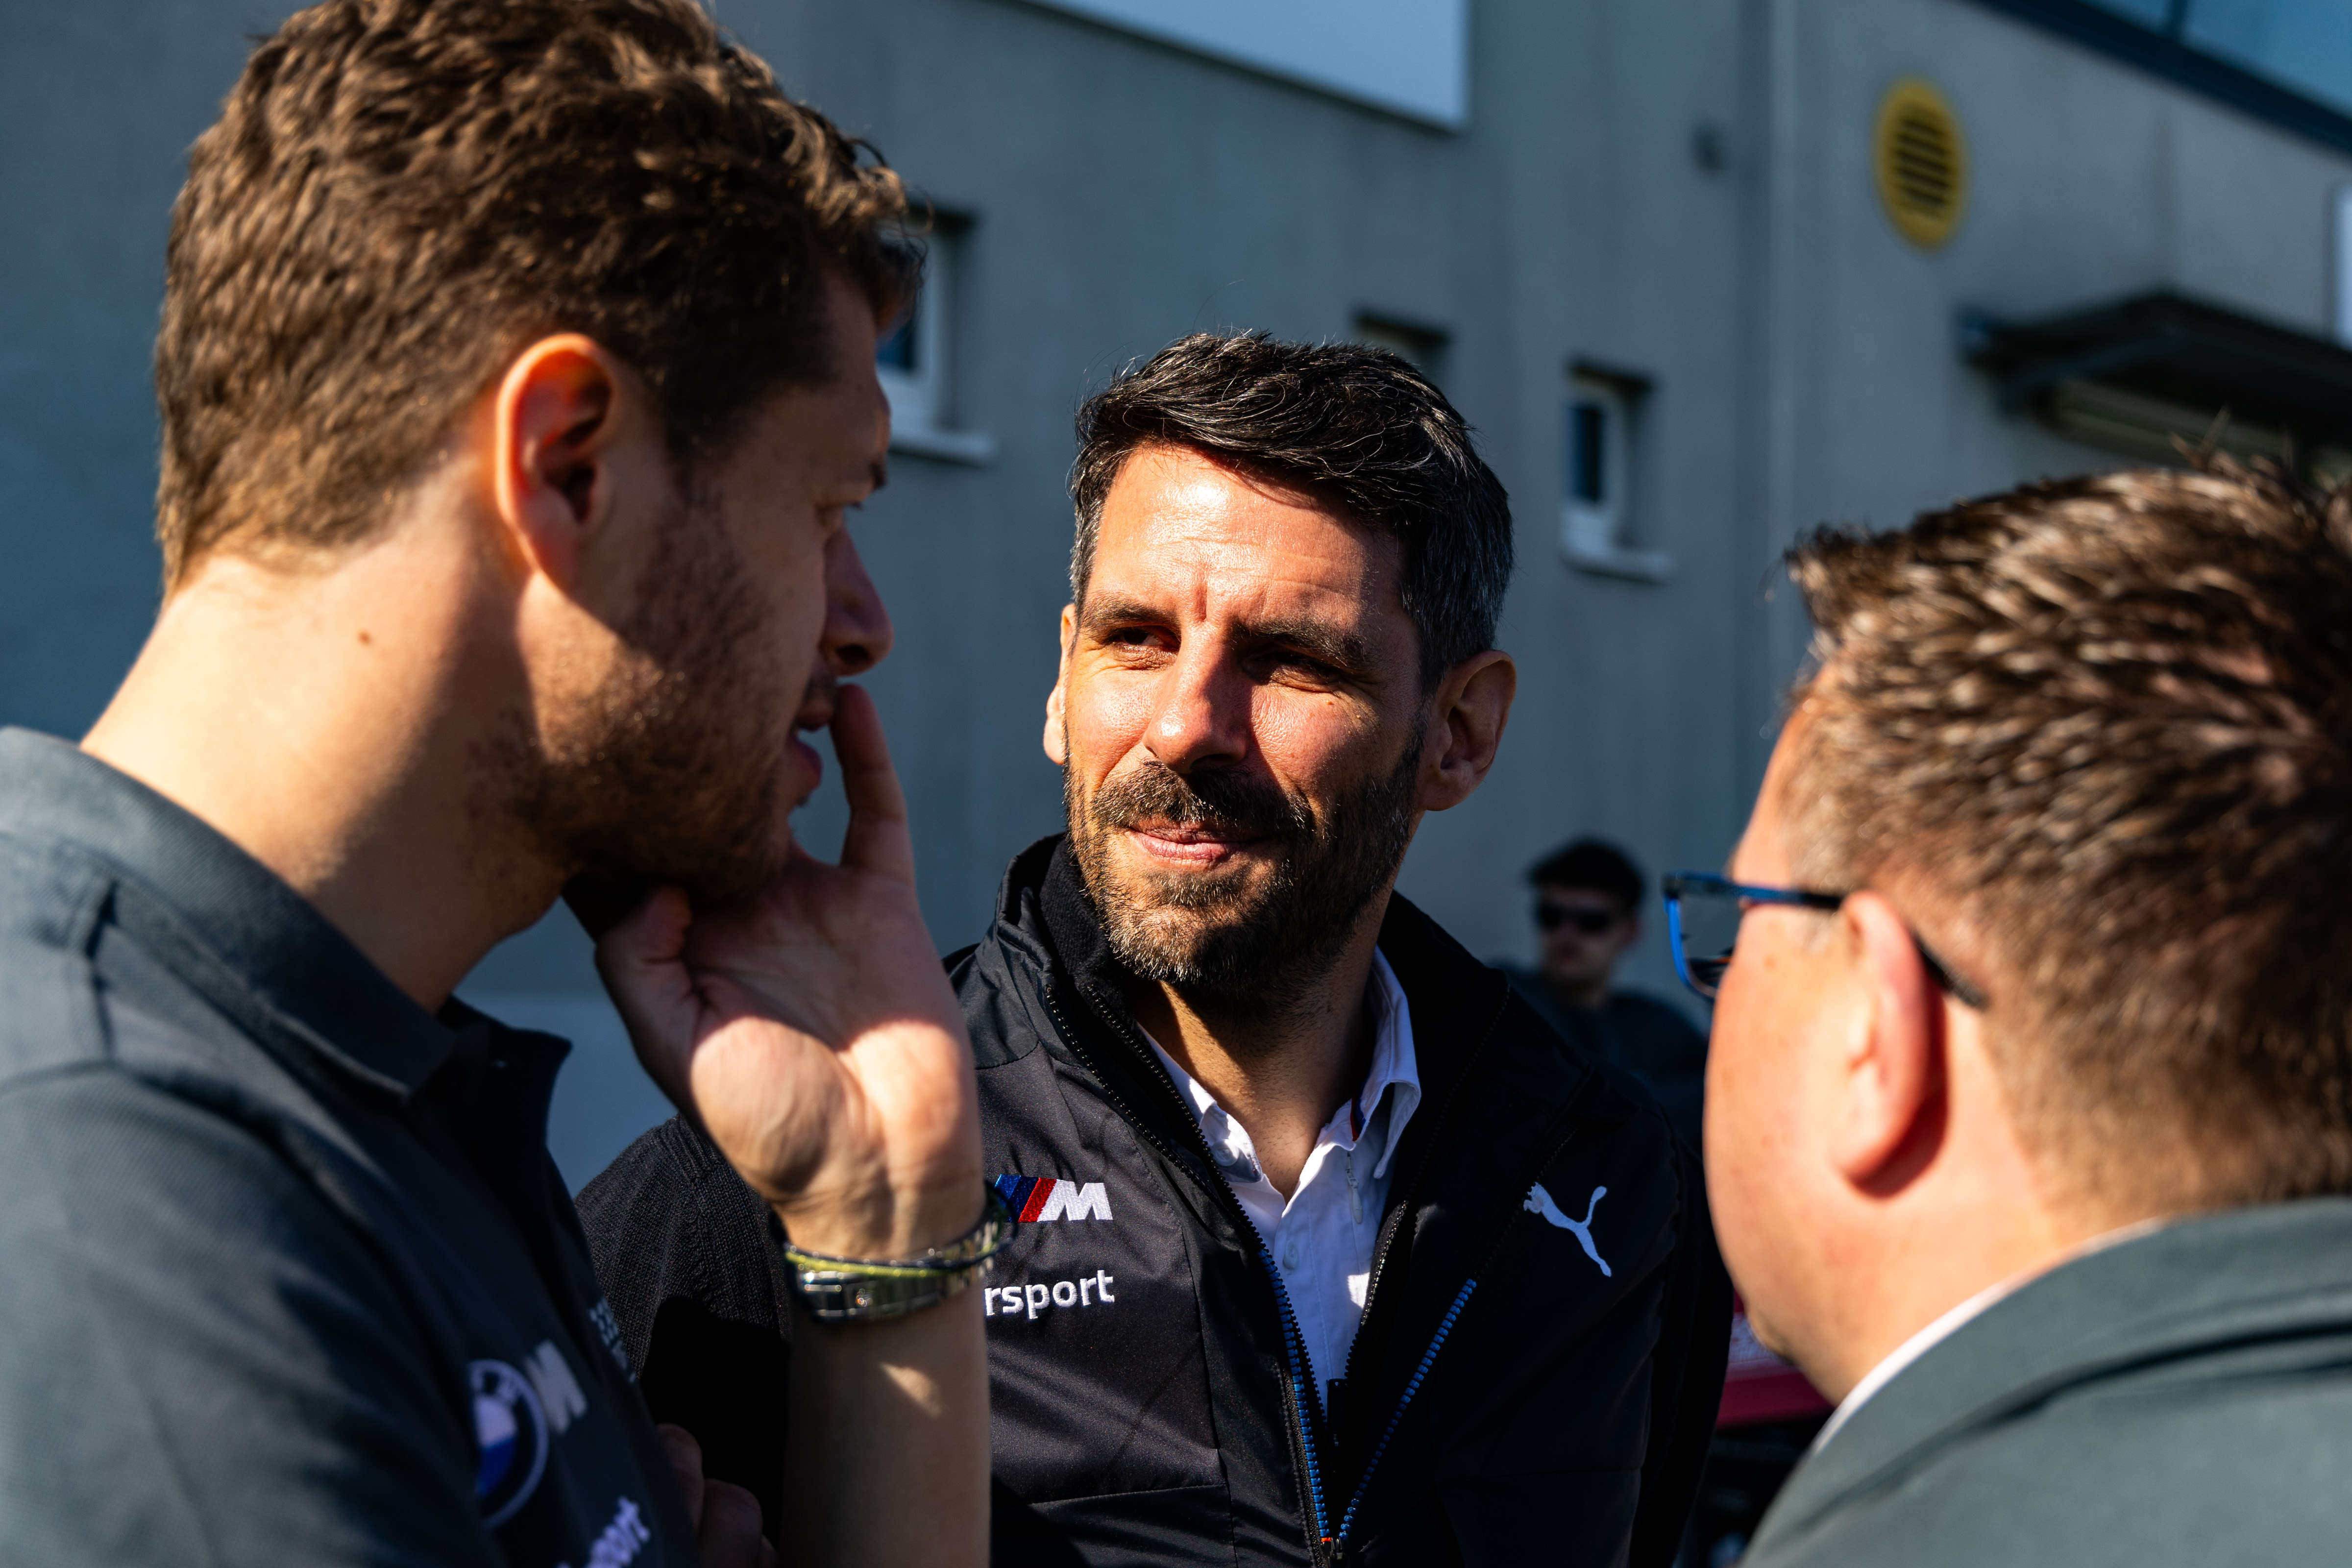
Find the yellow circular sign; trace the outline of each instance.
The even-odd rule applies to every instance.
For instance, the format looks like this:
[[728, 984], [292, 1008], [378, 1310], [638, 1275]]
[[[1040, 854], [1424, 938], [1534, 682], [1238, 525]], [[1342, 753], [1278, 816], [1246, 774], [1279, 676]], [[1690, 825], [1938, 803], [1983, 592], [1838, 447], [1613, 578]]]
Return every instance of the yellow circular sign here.
[[1968, 167], [1965, 143], [1956, 114], [1938, 89], [1920, 78], [1903, 78], [1891, 85], [1879, 105], [1874, 140], [1874, 167], [1878, 194], [1893, 225], [1906, 240], [1923, 248], [1937, 249], [1950, 240], [1964, 215], [1968, 195]]

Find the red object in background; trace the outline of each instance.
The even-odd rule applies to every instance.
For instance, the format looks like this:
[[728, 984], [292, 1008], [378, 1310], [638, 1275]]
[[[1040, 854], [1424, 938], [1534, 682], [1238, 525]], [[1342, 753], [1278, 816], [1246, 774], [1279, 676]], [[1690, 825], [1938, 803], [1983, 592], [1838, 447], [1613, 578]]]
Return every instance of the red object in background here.
[[1785, 1420], [1828, 1411], [1832, 1405], [1797, 1368], [1765, 1348], [1752, 1331], [1743, 1303], [1735, 1298], [1728, 1363], [1717, 1422], [1718, 1429], [1769, 1421]]

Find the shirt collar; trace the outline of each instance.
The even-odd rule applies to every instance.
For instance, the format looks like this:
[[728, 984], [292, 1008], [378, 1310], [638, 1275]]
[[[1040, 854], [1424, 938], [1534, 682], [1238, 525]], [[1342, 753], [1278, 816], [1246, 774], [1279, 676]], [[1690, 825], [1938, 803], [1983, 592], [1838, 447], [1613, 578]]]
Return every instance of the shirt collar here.
[[1837, 1406], [1810, 1445], [1809, 1451], [1818, 1451], [1874, 1395], [1933, 1349], [1998, 1302], [2037, 1278], [2063, 1264], [2155, 1232], [2168, 1222], [2161, 1218], [2137, 1222], [2094, 1237], [2067, 1250], [2054, 1260], [1995, 1282], [1923, 1327], [1868, 1372]]
[[1383, 1094], [1392, 1093], [1381, 1152], [1373, 1171], [1373, 1180], [1385, 1179], [1404, 1131], [1423, 1098], [1410, 1010], [1403, 989], [1387, 958], [1375, 948], [1369, 997], [1376, 1015], [1373, 1058], [1364, 1086], [1352, 1103], [1354, 1133], [1360, 1138], [1380, 1108]]
[[404, 1098], [417, 1091], [452, 1053], [452, 1033], [402, 991], [307, 900], [212, 826], [163, 795], [64, 741], [13, 727], [0, 731], [0, 834], [58, 845], [102, 868], [117, 883], [117, 917], [187, 983], [248, 1028], [293, 1037], [330, 1066], [377, 1089]]
[[[1384, 1179], [1406, 1126], [1422, 1099], [1410, 1012], [1402, 988], [1388, 961], [1375, 949], [1367, 994], [1375, 1032], [1372, 1059], [1364, 1082], [1351, 1100], [1339, 1109], [1318, 1139], [1353, 1149], [1375, 1121], [1384, 1095], [1390, 1097], [1387, 1122], [1372, 1180]], [[1215, 1152], [1221, 1141], [1211, 1126], [1213, 1115], [1220, 1124], [1225, 1115], [1208, 1090], [1180, 1066], [1155, 1037], [1138, 1028], [1198, 1119]]]

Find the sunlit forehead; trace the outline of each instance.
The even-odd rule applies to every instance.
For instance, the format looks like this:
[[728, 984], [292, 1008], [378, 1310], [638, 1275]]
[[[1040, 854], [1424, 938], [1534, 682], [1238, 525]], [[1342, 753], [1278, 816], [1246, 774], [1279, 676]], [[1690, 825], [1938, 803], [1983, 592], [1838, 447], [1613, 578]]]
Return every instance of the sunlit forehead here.
[[1411, 632], [1399, 593], [1402, 547], [1391, 536], [1354, 524], [1309, 496], [1262, 484], [1192, 453], [1157, 448], [1132, 458], [1106, 499], [1087, 592], [1085, 622], [1090, 630], [1103, 620], [1103, 607], [1117, 606], [1122, 615], [1144, 607], [1174, 624], [1247, 635], [1286, 628], [1318, 627], [1326, 638], [1349, 638], [1366, 649]]

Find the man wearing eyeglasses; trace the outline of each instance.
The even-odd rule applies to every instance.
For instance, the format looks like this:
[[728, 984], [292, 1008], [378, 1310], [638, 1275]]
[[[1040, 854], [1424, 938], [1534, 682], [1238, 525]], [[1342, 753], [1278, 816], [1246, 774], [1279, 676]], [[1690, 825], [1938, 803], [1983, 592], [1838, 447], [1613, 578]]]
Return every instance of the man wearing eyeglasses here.
[[1677, 1134], [1696, 1148], [1700, 1144], [1706, 1039], [1676, 1009], [1655, 998], [1614, 984], [1617, 964], [1642, 937], [1645, 879], [1625, 852], [1598, 838], [1580, 838], [1549, 854], [1529, 870], [1540, 959], [1537, 970], [1506, 969], [1518, 994], [1546, 1021], [1592, 1056], [1627, 1068], [1652, 1089]]
[[1727, 877], [1669, 878], [1669, 913], [1685, 978], [1717, 1001], [1709, 1070], [1706, 1164], [1725, 1252], [1759, 1334], [1841, 1404], [1759, 1530], [1745, 1564], [2156, 1564], [2341, 1560], [2352, 1506], [2352, 499], [2219, 464], [2206, 472], [2122, 474], [2035, 486], [1924, 517], [1903, 533], [1823, 532], [1790, 557], [1816, 626], [1817, 671], [1802, 688]]

